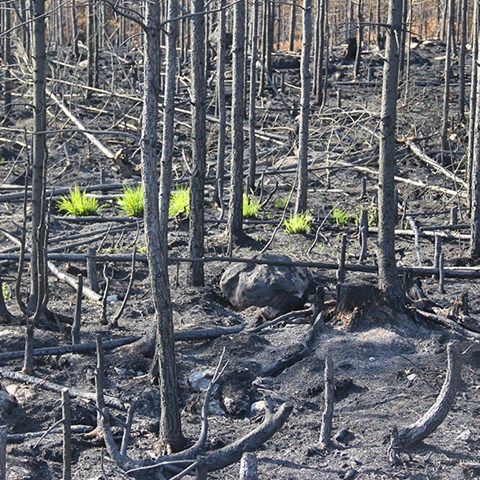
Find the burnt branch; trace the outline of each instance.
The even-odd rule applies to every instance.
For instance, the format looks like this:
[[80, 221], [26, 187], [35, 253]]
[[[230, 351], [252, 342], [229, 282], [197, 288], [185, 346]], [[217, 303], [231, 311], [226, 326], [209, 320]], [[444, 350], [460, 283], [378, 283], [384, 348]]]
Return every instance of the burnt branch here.
[[403, 428], [393, 436], [391, 443], [388, 449], [388, 460], [393, 464], [397, 465], [402, 463], [400, 452], [405, 452], [422, 442], [438, 428], [446, 417], [453, 404], [455, 397], [461, 378], [461, 354], [460, 347], [458, 342], [450, 342], [447, 348], [448, 365], [446, 377], [441, 390], [435, 402], [425, 415], [411, 425]]

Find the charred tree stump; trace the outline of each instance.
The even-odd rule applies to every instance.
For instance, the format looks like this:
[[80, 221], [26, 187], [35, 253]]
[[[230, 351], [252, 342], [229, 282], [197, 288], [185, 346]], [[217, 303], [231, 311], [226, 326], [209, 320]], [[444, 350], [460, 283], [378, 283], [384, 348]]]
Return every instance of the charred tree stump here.
[[71, 439], [72, 435], [71, 424], [71, 404], [69, 390], [66, 388], [62, 390], [62, 411], [63, 417], [62, 421], [63, 443], [63, 469], [62, 480], [71, 480], [72, 476], [72, 450]]
[[350, 313], [356, 308], [363, 308], [379, 303], [381, 299], [381, 295], [378, 289], [374, 285], [357, 283], [346, 283], [339, 285], [337, 301], [337, 312]]
[[331, 435], [334, 406], [334, 376], [333, 363], [330, 357], [328, 355], [325, 359], [324, 384], [324, 396], [325, 402], [322, 416], [322, 420], [320, 436], [320, 444], [321, 448], [327, 448], [331, 441]]
[[388, 459], [392, 464], [397, 465], [402, 463], [400, 455], [401, 451], [406, 452], [420, 443], [435, 431], [441, 424], [446, 417], [453, 404], [461, 378], [461, 352], [459, 342], [450, 342], [447, 348], [448, 365], [446, 377], [441, 390], [435, 402], [425, 415], [411, 425], [403, 428], [398, 432], [395, 432], [388, 449]]

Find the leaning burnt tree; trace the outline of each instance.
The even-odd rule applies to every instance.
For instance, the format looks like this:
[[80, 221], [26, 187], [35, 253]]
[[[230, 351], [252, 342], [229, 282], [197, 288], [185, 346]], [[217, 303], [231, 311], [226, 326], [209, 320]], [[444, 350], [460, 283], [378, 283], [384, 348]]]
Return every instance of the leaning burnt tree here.
[[395, 142], [397, 102], [400, 46], [402, 23], [402, 14], [403, 0], [390, 0], [388, 14], [386, 50], [386, 57], [384, 65], [383, 77], [380, 136], [379, 180], [378, 189], [378, 211], [379, 217], [378, 248], [377, 252], [379, 284], [380, 288], [386, 292], [388, 296], [397, 296], [400, 290], [395, 257], [395, 234], [396, 216], [395, 193], [395, 155], [396, 151]]

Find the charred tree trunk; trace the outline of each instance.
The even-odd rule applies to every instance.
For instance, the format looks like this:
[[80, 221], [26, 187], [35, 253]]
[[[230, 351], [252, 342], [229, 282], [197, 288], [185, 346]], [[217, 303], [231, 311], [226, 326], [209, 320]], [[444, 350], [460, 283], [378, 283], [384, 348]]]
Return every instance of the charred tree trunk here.
[[[476, 258], [480, 257], [480, 104], [479, 100], [480, 92], [480, 50], [477, 44], [475, 59], [473, 63], [476, 73], [476, 83], [472, 85], [472, 90], [475, 90], [476, 97], [475, 102], [475, 113], [474, 118], [470, 117], [474, 127], [470, 130], [473, 135], [473, 142], [471, 156], [472, 163], [471, 174], [471, 198], [472, 202], [471, 213], [471, 236], [470, 253], [472, 257]], [[475, 23], [474, 24], [474, 36], [479, 36], [479, 12], [477, 7]]]
[[249, 168], [247, 184], [247, 191], [253, 193], [255, 190], [255, 181], [257, 157], [256, 150], [256, 96], [257, 92], [256, 83], [257, 44], [258, 38], [258, 24], [259, 0], [254, 0], [253, 3], [252, 19], [251, 50], [250, 73], [249, 111], [248, 115], [249, 127]]
[[46, 225], [45, 221], [46, 211], [45, 189], [46, 181], [46, 165], [48, 156], [46, 138], [47, 123], [46, 114], [46, 68], [47, 64], [45, 34], [45, 0], [34, 0], [33, 5], [33, 23], [34, 27], [33, 46], [34, 94], [34, 123], [32, 173], [32, 206], [31, 239], [32, 252], [31, 261], [31, 289], [28, 308], [31, 313], [35, 312], [39, 316], [46, 298], [47, 269], [46, 264]]
[[225, 87], [225, 72], [226, 50], [226, 0], [221, 0], [220, 6], [221, 10], [219, 17], [218, 37], [217, 42], [217, 84], [216, 89], [219, 124], [216, 177], [214, 200], [218, 205], [222, 206], [222, 213], [224, 202], [223, 198], [224, 192], [225, 149], [226, 141], [226, 110]]
[[[318, 105], [322, 104], [324, 99], [323, 92], [323, 80], [324, 76], [323, 71], [325, 55], [325, 50], [327, 46], [326, 26], [327, 18], [326, 13], [328, 0], [318, 0], [317, 6], [316, 23], [315, 44], [314, 77], [313, 93], [316, 97], [316, 101]], [[325, 66], [325, 76], [327, 69]], [[328, 62], [328, 56], [326, 62]]]
[[386, 52], [386, 60], [384, 64], [381, 116], [381, 128], [378, 195], [379, 219], [378, 248], [378, 270], [380, 287], [389, 294], [396, 296], [400, 291], [395, 256], [395, 226], [396, 222], [395, 191], [395, 140], [400, 46], [400, 39], [402, 24], [402, 12], [403, 0], [389, 0], [389, 7]]
[[[203, 12], [205, 7], [204, 0], [193, 0], [192, 41], [193, 48], [192, 57], [192, 153], [193, 162], [190, 184], [190, 211], [189, 234], [189, 249], [191, 258], [202, 258], [204, 254], [204, 194], [206, 163], [206, 109], [205, 104], [206, 98], [205, 75], [205, 25]], [[191, 262], [190, 267], [190, 285], [195, 286], [204, 286], [204, 265], [200, 262]]]
[[[79, 51], [78, 38], [79, 36], [77, 20], [77, 9], [76, 0], [72, 0], [71, 14], [72, 30], [72, 39], [75, 58], [79, 59]], [[123, 17], [120, 18], [124, 19]]]
[[461, 21], [459, 58], [459, 96], [458, 100], [459, 110], [459, 119], [461, 123], [466, 123], [465, 108], [466, 99], [465, 90], [465, 69], [466, 55], [467, 33], [468, 26], [467, 21], [468, 0], [461, 0]]
[[166, 42], [165, 83], [163, 110], [163, 128], [162, 141], [161, 164], [160, 162], [161, 174], [159, 200], [160, 216], [159, 220], [162, 227], [162, 234], [165, 238], [167, 234], [169, 203], [171, 191], [172, 166], [174, 141], [175, 96], [177, 71], [177, 53], [178, 31], [178, 23], [179, 7], [178, 0], [169, 0], [167, 17], [168, 21], [165, 27]]
[[[87, 63], [88, 61], [87, 70], [87, 86], [97, 88], [98, 86], [98, 23], [96, 5], [96, 0], [92, 0], [88, 3], [87, 16], [88, 14], [87, 33], [87, 50], [88, 54]], [[90, 89], [87, 93], [87, 97], [91, 96], [91, 92]]]
[[243, 124], [244, 116], [244, 56], [245, 34], [245, 0], [239, 0], [234, 7], [233, 70], [233, 74], [232, 83], [233, 87], [232, 98], [232, 121], [233, 125], [232, 134], [232, 151], [230, 194], [229, 209], [227, 222], [228, 250], [231, 255], [233, 245], [239, 242], [243, 234], [243, 216], [242, 207], [243, 185], [243, 168], [244, 146]]
[[307, 211], [308, 166], [308, 145], [309, 123], [310, 107], [311, 85], [310, 60], [312, 37], [312, 22], [311, 18], [312, 12], [312, 0], [304, 0], [303, 9], [303, 35], [301, 65], [301, 86], [299, 140], [299, 156], [297, 173], [298, 181], [298, 185], [295, 208], [296, 213]]
[[361, 59], [361, 54], [363, 39], [363, 25], [362, 27], [363, 19], [363, 4], [362, 0], [358, 0], [357, 7], [357, 18], [358, 22], [357, 37], [357, 49], [355, 59], [353, 75], [355, 77], [359, 76]]
[[469, 210], [471, 213], [473, 198], [473, 165], [475, 154], [474, 155], [475, 148], [474, 147], [476, 118], [477, 107], [476, 109], [477, 97], [477, 78], [478, 68], [474, 68], [475, 61], [478, 57], [479, 43], [478, 36], [480, 32], [480, 28], [479, 24], [480, 20], [478, 2], [474, 2], [474, 13], [472, 25], [472, 61], [471, 82], [471, 86], [469, 108], [468, 137], [467, 164], [467, 174], [468, 192], [468, 204]]
[[2, 27], [1, 27], [3, 35], [3, 56], [5, 64], [4, 77], [4, 111], [3, 120], [0, 116], [0, 123], [9, 119], [12, 109], [12, 84], [11, 65], [13, 65], [13, 59], [11, 45], [12, 34], [11, 29], [12, 26], [11, 21], [11, 10], [9, 4], [5, 3], [0, 14], [3, 16]]
[[407, 34], [410, 30], [407, 25], [408, 17], [408, 0], [403, 0], [403, 11], [402, 28], [400, 40], [400, 48], [399, 69], [402, 75], [405, 69], [406, 55]]
[[297, 2], [296, 0], [292, 0], [291, 7], [290, 27], [289, 46], [289, 51], [293, 51], [295, 47], [296, 22], [296, 12]]
[[268, 78], [271, 78], [272, 51], [273, 47], [273, 2], [268, 0], [264, 0], [263, 5], [262, 30], [262, 70], [259, 95], [263, 95], [265, 86], [268, 82]]
[[447, 152], [449, 148], [448, 135], [448, 130], [450, 125], [449, 118], [449, 109], [450, 87], [451, 68], [452, 42], [454, 41], [453, 32], [455, 18], [454, 17], [454, 0], [448, 0], [448, 30], [446, 34], [447, 41], [446, 42], [446, 53], [444, 73], [445, 80], [444, 87], [443, 110], [443, 117], [442, 124], [441, 139], [443, 154]]
[[[160, 223], [158, 193], [156, 169], [157, 165], [157, 134], [160, 67], [160, 41], [159, 0], [153, 0], [147, 3], [146, 12], [146, 30], [144, 76], [145, 80], [141, 140], [142, 172], [144, 195], [145, 236], [147, 241], [147, 251], [151, 289], [155, 312], [156, 330], [156, 357], [158, 361], [161, 406], [159, 435], [162, 441], [167, 447], [176, 450], [183, 446], [184, 440], [181, 430], [180, 411], [178, 400], [178, 388], [176, 371], [172, 305], [171, 301], [167, 259], [168, 247], [167, 237], [168, 225], [164, 220]], [[164, 212], [169, 199], [165, 198], [163, 188], [168, 179], [165, 178], [165, 171], [161, 171], [161, 208]]]

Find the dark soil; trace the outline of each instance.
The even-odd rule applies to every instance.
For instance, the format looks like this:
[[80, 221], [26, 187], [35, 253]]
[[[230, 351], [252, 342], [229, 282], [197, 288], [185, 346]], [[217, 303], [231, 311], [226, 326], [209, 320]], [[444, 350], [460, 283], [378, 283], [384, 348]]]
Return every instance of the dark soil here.
[[[187, 287], [188, 263], [173, 264], [170, 269], [176, 331], [244, 324], [243, 331], [213, 340], [177, 342], [177, 359], [183, 431], [190, 443], [199, 435], [203, 395], [192, 388], [189, 378], [195, 372], [213, 371], [223, 353], [229, 364], [211, 408], [208, 448], [215, 450], [256, 428], [264, 410], [257, 403], [269, 396], [275, 406], [291, 401], [295, 409], [285, 426], [257, 452], [260, 478], [282, 480], [319, 479], [480, 479], [480, 439], [478, 383], [479, 349], [478, 345], [417, 314], [412, 303], [404, 311], [370, 302], [337, 315], [335, 270], [310, 268], [314, 285], [325, 288], [326, 311], [325, 324], [317, 334], [307, 355], [269, 376], [264, 374], [277, 362], [294, 358], [311, 332], [312, 317], [253, 331], [264, 320], [259, 310], [234, 311], [221, 296], [218, 285], [225, 262], [207, 262], [205, 288]], [[309, 201], [314, 219], [310, 234], [289, 236], [280, 227], [269, 249], [297, 260], [336, 263], [340, 254], [341, 234], [348, 234], [347, 263], [358, 263], [360, 246], [356, 221], [361, 207], [368, 210], [372, 227], [365, 265], [375, 265], [376, 170], [378, 159], [378, 130], [382, 69], [379, 55], [370, 51], [365, 57], [362, 78], [351, 79], [352, 65], [332, 56], [331, 90], [327, 106], [312, 113], [310, 142], [311, 166]], [[467, 221], [465, 198], [431, 189], [432, 185], [456, 191], [461, 187], [416, 158], [402, 140], [415, 136], [423, 151], [463, 178], [465, 167], [462, 163], [467, 141], [464, 125], [454, 121], [451, 132], [451, 155], [441, 157], [439, 144], [444, 46], [427, 42], [412, 49], [410, 81], [399, 99], [398, 176], [423, 182], [424, 186], [398, 182], [400, 213], [399, 228], [409, 228], [408, 217], [423, 227], [448, 224], [451, 207], [458, 207], [459, 223]], [[129, 455], [147, 459], [158, 454], [159, 393], [148, 374], [152, 360], [120, 349], [107, 353], [107, 394], [137, 406]], [[296, 155], [294, 144], [257, 139], [263, 181], [263, 199], [278, 185], [277, 191], [256, 220], [244, 222], [251, 242], [233, 253], [239, 257], [253, 257], [269, 241], [283, 213], [273, 203], [290, 192], [294, 183]], [[404, 457], [405, 465], [391, 466], [386, 459], [391, 430], [413, 423], [430, 408], [441, 388], [446, 368], [446, 346], [452, 339], [459, 339], [464, 353], [463, 380], [453, 408], [437, 431]], [[48, 186], [92, 185], [100, 183], [101, 171], [106, 182], [122, 183], [121, 173], [79, 134], [69, 132], [50, 137]], [[85, 299], [82, 312], [82, 342], [146, 334], [154, 319], [146, 265], [138, 261], [132, 294], [117, 326], [101, 325], [101, 306]], [[1, 384], [15, 399], [17, 404], [1, 415], [9, 434], [44, 431], [61, 418], [60, 394], [2, 378]], [[48, 480], [62, 477], [62, 435], [50, 435], [8, 444], [8, 479]], [[138, 136], [141, 105], [130, 98], [94, 96], [87, 101], [80, 87], [68, 87], [69, 107], [91, 130], [124, 129]], [[66, 386], [94, 392], [95, 353], [83, 355], [69, 354], [35, 358], [35, 376]], [[52, 315], [35, 330], [35, 346], [53, 346], [70, 343], [70, 325], [75, 309], [75, 291], [51, 276], [49, 306]], [[127, 478], [107, 456], [100, 438], [76, 433], [73, 443], [73, 478], [93, 480]], [[479, 321], [478, 279], [446, 279], [445, 293], [439, 293], [436, 277], [422, 278], [423, 289], [432, 307], [449, 307], [462, 293], [469, 293], [469, 322]], [[13, 298], [16, 262], [1, 261], [0, 274], [6, 286], [6, 303], [15, 320], [0, 327], [0, 352], [22, 350], [26, 328]], [[332, 446], [324, 451], [318, 448], [323, 400], [323, 373], [326, 354], [332, 358], [335, 372], [335, 406]], [[259, 115], [259, 128], [292, 139], [296, 133], [279, 99], [268, 92]], [[411, 230], [397, 237], [399, 266], [433, 265], [433, 237], [421, 236], [419, 260]], [[100, 253], [131, 253], [136, 236], [135, 227], [101, 234], [97, 241], [61, 251], [85, 254], [87, 246], [95, 246]], [[7, 193], [9, 184], [21, 185], [26, 152], [16, 144], [6, 142], [2, 149], [4, 161], [0, 165], [1, 193]], [[50, 237], [67, 237], [51, 246], [66, 245], [70, 235], [123, 225], [116, 222], [74, 222], [58, 214], [53, 203]], [[208, 257], [225, 254], [224, 224], [217, 221], [220, 212], [211, 202], [213, 187], [210, 181], [206, 204], [206, 244]], [[183, 180], [190, 157], [188, 115], [180, 114], [177, 123], [175, 180]], [[107, 317], [113, 319], [127, 288], [130, 263], [111, 263], [106, 268], [113, 276], [110, 293], [120, 299], [108, 304]], [[188, 219], [172, 221], [169, 241], [171, 257], [188, 257]], [[14, 235], [21, 235], [22, 200], [0, 203], [1, 227]], [[468, 237], [449, 232], [442, 240], [447, 266], [466, 258]], [[99, 137], [113, 152], [123, 148], [133, 166], [139, 163], [136, 140], [112, 134]], [[72, 408], [72, 422], [77, 425], [96, 426], [96, 411], [90, 402], [75, 399]], [[14, 107], [14, 140], [23, 141], [22, 129], [32, 127], [28, 109]], [[298, 73], [292, 60], [293, 70], [286, 70], [285, 98], [288, 104], [298, 100]], [[102, 194], [102, 217], [122, 216], [114, 201], [121, 191]], [[209, 124], [208, 146], [212, 180], [214, 173], [217, 125]], [[74, 276], [87, 271], [82, 263], [57, 261], [58, 268]], [[347, 272], [347, 281], [375, 285], [373, 274]], [[213, 479], [238, 479], [238, 464], [208, 476]], [[141, 97], [117, 71], [117, 92]], [[0, 370], [21, 370], [22, 359], [4, 362]], [[51, 120], [51, 128], [63, 128], [65, 118], [60, 114]], [[334, 221], [333, 211], [347, 212], [347, 222]], [[343, 108], [336, 108], [336, 88], [342, 90]], [[110, 71], [104, 70], [102, 89], [110, 86]], [[366, 196], [359, 198], [362, 177], [368, 182]], [[0, 242], [3, 251], [15, 246], [2, 236]], [[80, 69], [72, 69], [69, 79], [82, 78]], [[29, 275], [26, 271], [21, 294], [26, 295]], [[451, 108], [455, 111], [455, 97], [458, 86], [454, 83]], [[103, 289], [102, 265], [97, 268]], [[60, 48], [56, 59], [64, 60]], [[146, 245], [140, 233], [139, 246]], [[368, 67], [372, 79], [365, 80]], [[18, 87], [27, 94], [27, 85]]]

